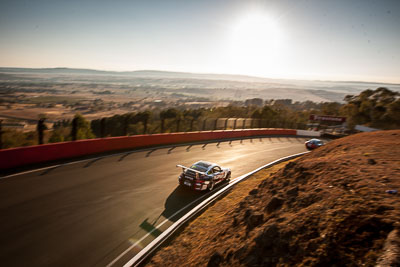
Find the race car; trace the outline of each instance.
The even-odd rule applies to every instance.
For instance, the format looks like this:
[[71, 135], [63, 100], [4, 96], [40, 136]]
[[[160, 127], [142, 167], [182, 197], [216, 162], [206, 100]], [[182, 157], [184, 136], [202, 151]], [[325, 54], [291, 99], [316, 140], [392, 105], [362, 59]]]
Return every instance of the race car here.
[[305, 145], [308, 150], [312, 150], [319, 147], [324, 145], [323, 141], [322, 141], [318, 139], [311, 139], [307, 141], [306, 140]]
[[182, 172], [178, 178], [180, 186], [185, 186], [195, 190], [209, 190], [209, 191], [213, 190], [216, 184], [226, 181], [229, 181], [231, 177], [231, 170], [228, 168], [223, 168], [214, 163], [212, 163], [205, 161], [198, 161], [190, 167], [186, 167], [182, 165], [175, 165], [182, 168]]

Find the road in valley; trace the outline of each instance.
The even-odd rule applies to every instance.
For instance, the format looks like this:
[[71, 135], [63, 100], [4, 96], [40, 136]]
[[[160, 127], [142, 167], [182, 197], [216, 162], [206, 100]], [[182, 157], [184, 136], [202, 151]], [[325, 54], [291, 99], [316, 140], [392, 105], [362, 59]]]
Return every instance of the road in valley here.
[[[222, 166], [231, 168], [233, 178], [244, 174], [278, 158], [305, 151], [304, 142], [307, 138], [297, 137], [266, 137], [240, 140], [209, 143], [135, 151], [82, 161], [0, 178], [0, 230], [0, 261], [2, 266], [106, 266], [125, 251], [124, 257], [113, 265], [118, 266], [126, 259], [142, 248], [181, 216], [182, 212], [171, 218], [175, 213], [204, 194], [183, 189], [178, 187], [177, 178], [181, 170], [176, 164], [189, 165], [199, 160], [205, 160], [218, 163]], [[149, 238], [142, 239], [147, 233]]]

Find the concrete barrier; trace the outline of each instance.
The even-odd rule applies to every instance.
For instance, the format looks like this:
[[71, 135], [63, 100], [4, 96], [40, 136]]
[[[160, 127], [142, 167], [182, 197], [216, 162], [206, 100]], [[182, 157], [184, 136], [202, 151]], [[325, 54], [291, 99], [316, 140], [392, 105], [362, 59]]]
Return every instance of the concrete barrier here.
[[155, 134], [151, 135], [141, 135], [82, 140], [25, 147], [15, 148], [0, 150], [0, 170], [9, 169], [34, 164], [57, 160], [73, 158], [95, 154], [120, 150], [140, 148], [171, 144], [187, 143], [201, 141], [229, 139], [254, 136], [293, 135], [297, 134], [296, 130], [284, 129], [249, 129], [245, 130], [217, 131], [190, 132], [186, 133]]

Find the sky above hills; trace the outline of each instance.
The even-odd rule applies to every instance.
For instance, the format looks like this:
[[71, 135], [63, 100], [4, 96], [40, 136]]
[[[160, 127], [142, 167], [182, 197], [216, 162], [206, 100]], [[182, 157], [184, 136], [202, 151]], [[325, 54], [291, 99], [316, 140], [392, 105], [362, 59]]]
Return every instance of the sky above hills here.
[[0, 67], [62, 67], [113, 70], [121, 71], [147, 69], [209, 73], [241, 74], [275, 78], [372, 81], [400, 83], [400, 0], [285, 0], [277, 1], [204, 0], [200, 1], [182, 0], [117, 0], [113, 1], [97, 0], [71, 0], [67, 1], [51, 0], [1, 0], [0, 5]]

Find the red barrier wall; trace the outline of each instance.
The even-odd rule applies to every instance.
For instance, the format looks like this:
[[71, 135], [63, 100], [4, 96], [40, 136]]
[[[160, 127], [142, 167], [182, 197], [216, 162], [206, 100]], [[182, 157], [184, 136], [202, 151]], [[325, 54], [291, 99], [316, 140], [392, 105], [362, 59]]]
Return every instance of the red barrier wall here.
[[181, 133], [142, 135], [82, 140], [68, 142], [48, 144], [26, 147], [15, 148], [0, 150], [0, 169], [8, 169], [36, 163], [41, 163], [49, 161], [71, 158], [104, 152], [160, 145], [183, 143], [211, 140], [225, 139], [256, 136], [271, 135], [296, 135], [296, 130], [280, 129], [254, 129], [250, 130], [213, 131]]

